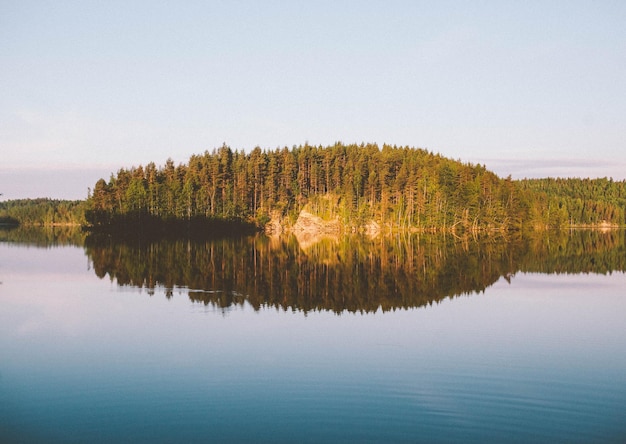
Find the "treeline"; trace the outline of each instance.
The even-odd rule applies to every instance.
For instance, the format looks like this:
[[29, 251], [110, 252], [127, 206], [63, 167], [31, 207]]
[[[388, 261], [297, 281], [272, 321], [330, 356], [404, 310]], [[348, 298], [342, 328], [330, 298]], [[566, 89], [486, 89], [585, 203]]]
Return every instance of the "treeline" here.
[[234, 151], [225, 145], [210, 152], [192, 156], [186, 164], [175, 165], [170, 159], [161, 168], [153, 164], [121, 169], [107, 181], [99, 179], [86, 202], [46, 199], [25, 199], [0, 202], [0, 225], [88, 225], [103, 229], [136, 227], [135, 231], [161, 233], [168, 231], [192, 230], [203, 231], [209, 225], [214, 232], [250, 231], [250, 223], [262, 228], [272, 217], [293, 225], [301, 210], [305, 209], [327, 220], [339, 220], [348, 231], [356, 231], [374, 220], [385, 230], [448, 231], [465, 231], [541, 229], [576, 226], [626, 225], [626, 182], [607, 179], [527, 179], [519, 181], [499, 177], [482, 166], [453, 160], [421, 149], [385, 145], [381, 148], [374, 144], [348, 145], [338, 143], [327, 147], [307, 145], [272, 150]]
[[187, 164], [176, 165], [169, 159], [163, 168], [152, 163], [128, 169], [121, 169], [106, 182], [103, 178], [97, 182], [89, 199], [90, 209], [86, 219], [93, 225], [103, 225], [147, 215], [163, 219], [220, 218], [240, 218], [254, 221], [262, 227], [274, 215], [293, 222], [303, 207], [327, 219], [337, 218], [347, 227], [358, 228], [373, 220], [384, 226], [404, 229], [471, 230], [521, 228], [527, 221], [529, 203], [514, 181], [498, 177], [483, 166], [455, 161], [421, 149], [384, 145], [381, 150], [376, 144], [347, 145], [339, 143], [327, 147], [304, 145], [290, 149], [262, 150], [257, 147], [249, 153], [232, 150], [227, 146], [199, 155], [192, 156]]
[[88, 223], [97, 226], [144, 219], [148, 216], [161, 220], [190, 220], [194, 218], [247, 220], [262, 226], [274, 216], [293, 223], [303, 208], [328, 220], [338, 218], [346, 228], [357, 229], [372, 221], [390, 229], [446, 231], [518, 230], [526, 228], [551, 228], [571, 225], [624, 224], [624, 183], [605, 180], [536, 180], [514, 181], [509, 178], [502, 179], [482, 166], [453, 160], [422, 149], [371, 144], [351, 145], [337, 144], [326, 147], [307, 145], [271, 150], [234, 151], [225, 145], [211, 152], [192, 156], [186, 164], [175, 165], [171, 159], [161, 168], [153, 164], [120, 170], [107, 181], [99, 179], [89, 199]]
[[86, 223], [85, 218], [85, 208], [86, 202], [78, 200], [76, 201], [39, 198], [37, 199], [24, 199], [8, 200], [0, 203], [0, 223], [8, 225], [46, 226], [63, 225], [81, 225]]
[[596, 226], [604, 224], [624, 225], [626, 221], [626, 181], [615, 181], [606, 178], [596, 179], [582, 179], [576, 178], [560, 179], [548, 178], [544, 179], [528, 179], [519, 181], [519, 186], [522, 191], [534, 197], [530, 215], [531, 219], [545, 226]]

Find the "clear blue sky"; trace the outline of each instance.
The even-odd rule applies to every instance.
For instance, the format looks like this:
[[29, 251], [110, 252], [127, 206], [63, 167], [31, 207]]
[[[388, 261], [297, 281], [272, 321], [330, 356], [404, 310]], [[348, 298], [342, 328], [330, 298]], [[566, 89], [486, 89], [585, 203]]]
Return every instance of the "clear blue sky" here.
[[162, 166], [169, 156], [177, 163], [226, 143], [234, 149], [272, 148], [308, 143], [326, 145], [338, 141], [387, 143], [425, 148], [456, 159], [483, 163], [502, 176], [524, 177], [569, 176], [626, 178], [626, 3], [622, 1], [340, 1], [54, 1], [0, 0], [0, 191], [3, 199], [30, 197], [84, 198], [100, 176], [107, 178], [119, 169], [153, 161]]

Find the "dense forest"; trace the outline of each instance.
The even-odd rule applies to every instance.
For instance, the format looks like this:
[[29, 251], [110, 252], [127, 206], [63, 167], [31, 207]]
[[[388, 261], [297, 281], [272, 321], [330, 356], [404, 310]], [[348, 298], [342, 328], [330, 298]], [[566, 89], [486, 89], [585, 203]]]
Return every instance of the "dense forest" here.
[[95, 227], [123, 223], [160, 220], [241, 220], [256, 223], [260, 228], [273, 218], [287, 225], [294, 223], [303, 208], [327, 220], [338, 220], [348, 231], [357, 231], [373, 221], [385, 230], [444, 231], [479, 231], [559, 228], [571, 226], [625, 225], [626, 181], [617, 182], [607, 179], [548, 179], [515, 181], [510, 178], [500, 178], [482, 166], [449, 159], [422, 149], [371, 144], [351, 145], [337, 144], [326, 147], [307, 145], [271, 150], [234, 151], [226, 145], [205, 154], [191, 156], [187, 164], [176, 165], [169, 159], [163, 167], [157, 167], [154, 163], [120, 170], [108, 180], [99, 179], [88, 199], [87, 221]]
[[41, 198], [36, 199], [24, 199], [8, 200], [0, 203], [0, 224], [9, 225], [44, 226], [67, 225], [81, 225], [85, 224], [85, 201], [75, 201]]
[[533, 179], [515, 180], [499, 177], [482, 166], [450, 159], [422, 149], [371, 144], [352, 145], [337, 144], [327, 147], [306, 145], [270, 150], [234, 151], [226, 145], [212, 151], [192, 156], [186, 164], [175, 165], [171, 159], [159, 167], [154, 163], [121, 169], [107, 180], [99, 179], [84, 202], [47, 199], [25, 199], [0, 202], [0, 225], [85, 225], [95, 230], [124, 231], [129, 235], [146, 232], [155, 227], [152, 234], [181, 231], [205, 231], [208, 224], [214, 233], [245, 232], [265, 227], [269, 220], [287, 228], [294, 225], [302, 209], [342, 227], [344, 232], [358, 232], [373, 224], [383, 232], [406, 231], [464, 232], [540, 230], [568, 227], [601, 227], [626, 225], [626, 182], [609, 179]]
[[548, 178], [544, 179], [527, 179], [516, 182], [523, 193], [531, 194], [535, 203], [529, 217], [545, 225], [554, 226], [595, 226], [605, 224], [625, 225], [626, 221], [625, 217], [626, 205], [626, 181], [615, 181], [606, 178], [594, 179], [583, 179], [575, 178], [559, 179]]

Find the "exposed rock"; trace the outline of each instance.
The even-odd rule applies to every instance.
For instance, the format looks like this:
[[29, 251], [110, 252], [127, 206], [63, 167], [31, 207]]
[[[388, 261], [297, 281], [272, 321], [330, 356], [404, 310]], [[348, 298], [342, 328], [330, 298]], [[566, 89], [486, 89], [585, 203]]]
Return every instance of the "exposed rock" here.
[[296, 234], [300, 233], [301, 234], [305, 233], [313, 235], [320, 234], [339, 234], [341, 231], [341, 225], [338, 219], [335, 219], [331, 221], [325, 221], [321, 218], [310, 213], [302, 209], [292, 231]]
[[277, 236], [283, 233], [284, 230], [281, 222], [281, 218], [280, 213], [274, 211], [271, 215], [270, 221], [265, 225], [264, 229], [266, 234], [270, 236]]

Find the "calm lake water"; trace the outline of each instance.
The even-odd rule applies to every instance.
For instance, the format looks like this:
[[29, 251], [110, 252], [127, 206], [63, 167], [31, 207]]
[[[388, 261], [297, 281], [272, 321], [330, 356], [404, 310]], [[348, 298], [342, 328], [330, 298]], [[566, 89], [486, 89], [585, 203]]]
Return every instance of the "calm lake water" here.
[[0, 241], [0, 442], [590, 442], [622, 442], [626, 441], [626, 253], [623, 231], [607, 233], [579, 232], [528, 239], [467, 239], [424, 237], [377, 239], [274, 240], [261, 237], [229, 240], [131, 242], [83, 240], [80, 235], [63, 236], [2, 234]]

